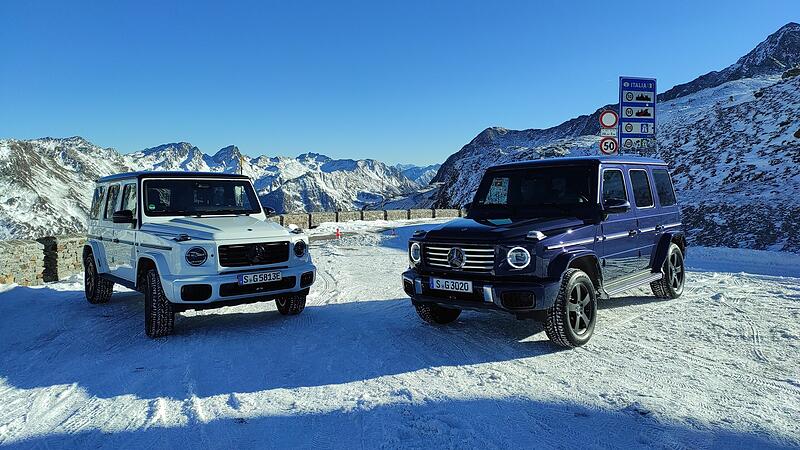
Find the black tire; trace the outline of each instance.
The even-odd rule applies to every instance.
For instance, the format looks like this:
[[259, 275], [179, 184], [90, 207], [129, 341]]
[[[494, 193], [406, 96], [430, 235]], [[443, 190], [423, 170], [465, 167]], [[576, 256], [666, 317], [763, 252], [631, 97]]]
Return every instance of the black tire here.
[[462, 309], [444, 307], [439, 305], [428, 303], [418, 303], [414, 305], [419, 316], [422, 320], [430, 324], [440, 324], [438, 325], [448, 324], [456, 320], [461, 313]]
[[684, 257], [680, 248], [675, 243], [671, 243], [667, 253], [667, 256], [662, 267], [662, 271], [663, 275], [661, 279], [651, 283], [651, 289], [655, 296], [659, 298], [674, 299], [678, 298], [682, 294], [685, 283], [685, 270]]
[[558, 295], [553, 306], [548, 309], [544, 327], [547, 336], [555, 344], [563, 347], [572, 348], [586, 344], [592, 336], [597, 318], [597, 295], [593, 282], [587, 274], [575, 268], [566, 270]]
[[283, 315], [298, 315], [304, 310], [306, 303], [307, 295], [301, 294], [289, 294], [276, 298], [276, 305], [279, 312]]
[[110, 299], [113, 292], [114, 283], [100, 277], [97, 271], [96, 264], [92, 253], [88, 253], [84, 258], [84, 277], [85, 297], [90, 304], [98, 304], [107, 303]]
[[174, 326], [175, 313], [171, 304], [164, 294], [160, 278], [156, 269], [151, 269], [146, 273], [145, 286], [145, 332], [148, 337], [155, 338], [166, 336], [172, 333]]

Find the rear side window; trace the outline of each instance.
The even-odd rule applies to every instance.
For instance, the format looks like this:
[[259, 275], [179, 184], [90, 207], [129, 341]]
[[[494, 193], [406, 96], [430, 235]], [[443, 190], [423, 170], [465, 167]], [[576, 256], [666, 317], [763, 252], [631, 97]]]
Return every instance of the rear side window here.
[[661, 206], [671, 206], [676, 204], [676, 198], [673, 185], [668, 171], [664, 169], [656, 169], [652, 171], [655, 186], [659, 201]]
[[608, 169], [603, 171], [603, 195], [602, 199], [604, 204], [610, 199], [627, 201], [627, 194], [624, 182], [623, 174], [621, 170], [613, 169]]
[[128, 210], [132, 211], [134, 217], [136, 217], [137, 209], [136, 184], [126, 184], [123, 189], [122, 202], [120, 210]]
[[113, 185], [109, 187], [108, 194], [106, 198], [106, 203], [104, 213], [104, 219], [109, 221], [112, 217], [117, 202], [119, 191], [119, 185]]
[[93, 197], [89, 215], [91, 219], [95, 220], [99, 218], [100, 210], [103, 203], [103, 198], [105, 191], [105, 186], [99, 186], [95, 189]]
[[639, 169], [629, 171], [636, 207], [641, 208], [654, 206], [652, 194], [646, 170], [637, 170]]

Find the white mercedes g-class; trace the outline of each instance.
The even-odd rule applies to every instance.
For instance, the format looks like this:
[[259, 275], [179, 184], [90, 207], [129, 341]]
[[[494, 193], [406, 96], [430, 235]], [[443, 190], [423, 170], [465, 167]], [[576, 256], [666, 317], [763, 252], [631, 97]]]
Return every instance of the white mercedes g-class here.
[[86, 298], [92, 305], [109, 301], [115, 283], [145, 293], [145, 332], [150, 338], [171, 334], [176, 312], [275, 300], [280, 314], [295, 315], [303, 311], [310, 286], [314, 283], [316, 269], [309, 254], [308, 238], [297, 229], [289, 230], [266, 218], [273, 210], [261, 206], [250, 179], [241, 175], [188, 172], [140, 172], [114, 175], [97, 180], [89, 216], [88, 239], [83, 252]]

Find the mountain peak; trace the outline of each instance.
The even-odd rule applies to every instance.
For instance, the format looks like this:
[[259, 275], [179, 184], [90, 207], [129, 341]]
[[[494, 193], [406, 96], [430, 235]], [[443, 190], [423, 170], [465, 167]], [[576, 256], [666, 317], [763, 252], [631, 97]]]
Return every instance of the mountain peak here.
[[238, 160], [243, 156], [237, 146], [233, 145], [229, 145], [221, 149], [213, 155], [212, 159], [218, 162], [229, 161], [233, 161], [238, 164]]

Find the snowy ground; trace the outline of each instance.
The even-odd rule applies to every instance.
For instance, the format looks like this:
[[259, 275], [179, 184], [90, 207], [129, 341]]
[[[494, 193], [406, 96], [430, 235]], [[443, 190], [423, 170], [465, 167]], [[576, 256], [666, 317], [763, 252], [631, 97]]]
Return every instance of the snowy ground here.
[[[172, 337], [154, 341], [143, 336], [141, 295], [121, 289], [108, 305], [92, 306], [84, 301], [80, 278], [35, 288], [0, 285], [0, 445], [25, 447], [138, 448], [205, 446], [228, 448], [271, 447], [362, 448], [388, 447], [485, 448], [553, 447], [558, 448], [800, 448], [800, 277], [800, 267], [785, 269], [788, 254], [690, 248], [688, 287], [682, 298], [672, 301], [655, 300], [644, 290], [601, 303], [599, 326], [589, 346], [564, 352], [549, 345], [539, 324], [494, 314], [464, 313], [455, 325], [434, 328], [421, 322], [401, 290], [399, 274], [405, 267], [404, 240], [419, 225], [410, 225], [381, 235], [350, 225], [353, 236], [316, 244], [312, 249], [321, 274], [302, 316], [281, 317], [271, 303], [181, 314]], [[768, 273], [781, 266], [785, 277], [736, 273], [740, 270]]]

